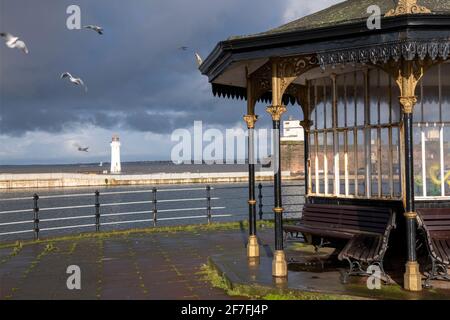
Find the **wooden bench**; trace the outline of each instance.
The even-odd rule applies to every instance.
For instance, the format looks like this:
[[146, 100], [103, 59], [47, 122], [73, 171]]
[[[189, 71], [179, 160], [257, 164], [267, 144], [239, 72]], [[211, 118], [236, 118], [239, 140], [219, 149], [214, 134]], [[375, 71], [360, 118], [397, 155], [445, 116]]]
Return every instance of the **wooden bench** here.
[[450, 267], [450, 208], [430, 208], [428, 209], [417, 209], [418, 216], [417, 219], [420, 230], [423, 232], [429, 255], [432, 263], [431, 268], [428, 272], [427, 278], [425, 282], [425, 286], [430, 287], [430, 280], [450, 280], [450, 276], [447, 269]]
[[[294, 225], [285, 225], [284, 232], [292, 234], [302, 234], [306, 242], [314, 245], [316, 249], [329, 244], [333, 244], [332, 240], [338, 239], [344, 241], [345, 245], [338, 255], [338, 259], [348, 261], [350, 265], [350, 269], [343, 281], [345, 281], [349, 275], [368, 275], [368, 267], [372, 265], [378, 266], [383, 275], [387, 279], [389, 279], [385, 273], [383, 267], [383, 262], [384, 256], [388, 247], [388, 242], [391, 230], [395, 227], [395, 213], [391, 208], [377, 207], [336, 205], [313, 204], [305, 204], [300, 222]], [[367, 266], [366, 271], [362, 266]]]

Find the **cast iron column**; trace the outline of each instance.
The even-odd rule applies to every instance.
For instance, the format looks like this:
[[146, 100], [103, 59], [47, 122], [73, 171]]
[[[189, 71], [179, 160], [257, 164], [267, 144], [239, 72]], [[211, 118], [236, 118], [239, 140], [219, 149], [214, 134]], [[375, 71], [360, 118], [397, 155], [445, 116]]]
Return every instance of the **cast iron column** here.
[[274, 171], [274, 204], [275, 238], [275, 248], [273, 264], [272, 268], [274, 277], [287, 277], [287, 266], [283, 242], [283, 213], [281, 189], [281, 155], [280, 132], [280, 120], [283, 113], [286, 112], [286, 107], [281, 105], [282, 106], [270, 106], [267, 110], [272, 116], [273, 124], [274, 146], [272, 164]]
[[415, 90], [418, 83], [423, 76], [424, 72], [424, 68], [413, 61], [402, 60], [400, 65], [397, 81], [400, 86], [401, 97], [399, 98], [403, 113], [401, 131], [402, 129], [403, 155], [404, 165], [402, 191], [403, 191], [404, 215], [406, 219], [406, 238], [408, 259], [404, 276], [404, 289], [411, 291], [421, 291], [422, 287], [421, 274], [416, 252], [416, 231], [417, 225], [414, 198], [414, 164], [413, 141], [413, 111], [417, 101], [415, 94]]
[[[404, 123], [405, 158], [405, 213], [415, 213], [414, 194], [414, 183], [412, 169], [413, 171], [413, 142], [412, 113], [404, 113], [403, 119]], [[416, 261], [416, 245], [415, 241], [416, 235], [416, 226], [415, 221], [416, 215], [412, 214], [411, 216], [406, 215], [407, 221], [407, 227], [408, 261]]]
[[404, 277], [404, 283], [405, 289], [412, 291], [420, 291], [422, 288], [421, 276], [417, 260], [416, 247], [416, 228], [417, 230], [416, 219], [417, 215], [415, 211], [414, 194], [414, 176], [413, 172], [414, 168], [413, 147], [413, 109], [417, 100], [416, 97], [401, 97], [400, 101], [403, 108], [403, 130], [404, 152], [404, 163], [405, 167], [404, 174], [404, 204], [406, 223], [407, 249], [408, 261], [406, 265], [406, 271]]
[[256, 115], [247, 115], [243, 117], [247, 124], [248, 130], [248, 164], [249, 180], [249, 196], [248, 200], [249, 212], [249, 238], [247, 248], [247, 254], [249, 258], [256, 258], [260, 256], [259, 250], [259, 246], [257, 237], [256, 218], [256, 208], [255, 185], [255, 173], [254, 134], [255, 121], [256, 122], [258, 118]]

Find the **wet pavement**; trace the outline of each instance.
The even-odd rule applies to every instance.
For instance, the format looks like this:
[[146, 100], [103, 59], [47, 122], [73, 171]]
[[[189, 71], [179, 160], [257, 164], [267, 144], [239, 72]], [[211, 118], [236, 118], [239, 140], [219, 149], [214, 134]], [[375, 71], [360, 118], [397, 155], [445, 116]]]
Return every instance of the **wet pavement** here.
[[[201, 272], [202, 265], [206, 264], [209, 256], [214, 254], [237, 251], [245, 251], [246, 232], [244, 228], [232, 231], [216, 231], [157, 233], [138, 233], [126, 235], [86, 238], [77, 238], [61, 241], [48, 241], [37, 244], [26, 245], [19, 249], [10, 248], [0, 249], [0, 299], [180, 299], [230, 299], [223, 290], [213, 288]], [[79, 266], [81, 271], [81, 290], [68, 290], [66, 283], [70, 274], [66, 274], [66, 269], [73, 264]], [[263, 232], [264, 236], [272, 238], [272, 233], [267, 230]]]
[[[427, 299], [450, 299], [449, 283], [434, 283], [435, 288], [418, 294], [405, 292], [399, 284], [383, 286], [381, 290], [368, 290], [365, 278], [354, 277], [345, 285], [341, 283], [341, 275], [345, 270], [345, 266], [330, 262], [331, 250], [325, 249], [316, 255], [312, 247], [292, 242], [288, 243], [286, 253], [290, 261], [288, 282], [274, 282], [271, 273], [273, 233], [272, 228], [263, 228], [259, 233], [261, 245], [261, 257], [257, 264], [250, 264], [245, 255], [246, 249], [247, 231], [241, 224], [241, 228], [217, 230], [193, 229], [186, 231], [112, 233], [63, 239], [56, 239], [0, 249], [0, 300], [7, 299], [154, 299], [162, 300], [171, 299], [207, 300], [212, 299], [238, 299], [243, 297], [230, 297], [223, 290], [212, 287], [201, 270], [208, 261], [224, 274], [233, 286], [259, 286], [280, 292], [288, 290], [324, 294], [323, 298], [338, 298]], [[73, 265], [79, 266], [81, 271], [81, 290], [68, 290], [67, 280], [70, 275], [66, 273], [67, 268]]]
[[[286, 255], [288, 262], [288, 280], [272, 278], [272, 255], [263, 250], [260, 258], [256, 260], [249, 260], [244, 253], [240, 252], [217, 254], [210, 257], [210, 264], [216, 269], [218, 273], [225, 277], [232, 288], [239, 288], [239, 292], [268, 292], [282, 294], [288, 293], [303, 299], [382, 299], [405, 300], [422, 300], [427, 299], [450, 300], [450, 281], [431, 281], [432, 287], [421, 292], [409, 292], [402, 289], [403, 273], [403, 264], [395, 265], [386, 270], [391, 278], [391, 284], [387, 285], [382, 280], [379, 287], [374, 281], [368, 281], [368, 277], [351, 276], [344, 285], [343, 280], [344, 275], [348, 270], [348, 263], [338, 261], [333, 248], [323, 248], [316, 252], [312, 246], [305, 245], [297, 241], [286, 244]], [[372, 288], [368, 288], [368, 283]]]

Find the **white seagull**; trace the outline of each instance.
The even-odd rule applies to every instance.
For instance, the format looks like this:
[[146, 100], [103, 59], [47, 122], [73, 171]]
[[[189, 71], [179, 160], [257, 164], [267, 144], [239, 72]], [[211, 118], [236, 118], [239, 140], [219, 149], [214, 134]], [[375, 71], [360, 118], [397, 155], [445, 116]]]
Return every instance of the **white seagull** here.
[[14, 36], [8, 33], [0, 33], [0, 36], [4, 38], [6, 46], [10, 48], [15, 48], [21, 50], [28, 55], [29, 51], [24, 41], [20, 40], [19, 37]]
[[88, 91], [87, 87], [84, 83], [81, 78], [77, 78], [72, 76], [69, 72], [66, 72], [61, 75], [61, 79], [68, 78], [70, 82], [76, 85], [79, 85], [84, 87], [86, 92]]
[[202, 66], [203, 60], [201, 57], [198, 53], [195, 53], [195, 58], [196, 56], [197, 63], [200, 68], [201, 64]]
[[104, 29], [102, 27], [94, 25], [86, 25], [88, 26], [84, 26], [83, 28], [88, 29], [90, 29], [96, 32], [100, 35], [104, 35], [103, 34]]

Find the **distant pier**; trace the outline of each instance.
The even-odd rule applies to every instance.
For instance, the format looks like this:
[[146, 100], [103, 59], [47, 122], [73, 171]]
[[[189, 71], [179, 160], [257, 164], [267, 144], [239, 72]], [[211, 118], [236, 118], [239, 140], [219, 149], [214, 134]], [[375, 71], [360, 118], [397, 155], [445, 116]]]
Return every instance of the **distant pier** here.
[[[28, 174], [0, 174], [0, 189], [46, 188], [84, 187], [103, 186], [149, 185], [167, 184], [224, 183], [235, 183], [248, 181], [248, 172], [223, 172], [221, 173], [164, 173], [152, 174], [130, 175], [91, 174], [77, 173], [50, 173]], [[273, 180], [273, 173], [269, 171], [263, 171], [256, 174], [257, 181], [269, 181]], [[282, 174], [284, 180], [293, 180], [299, 178], [293, 175], [288, 171], [284, 171]]]

